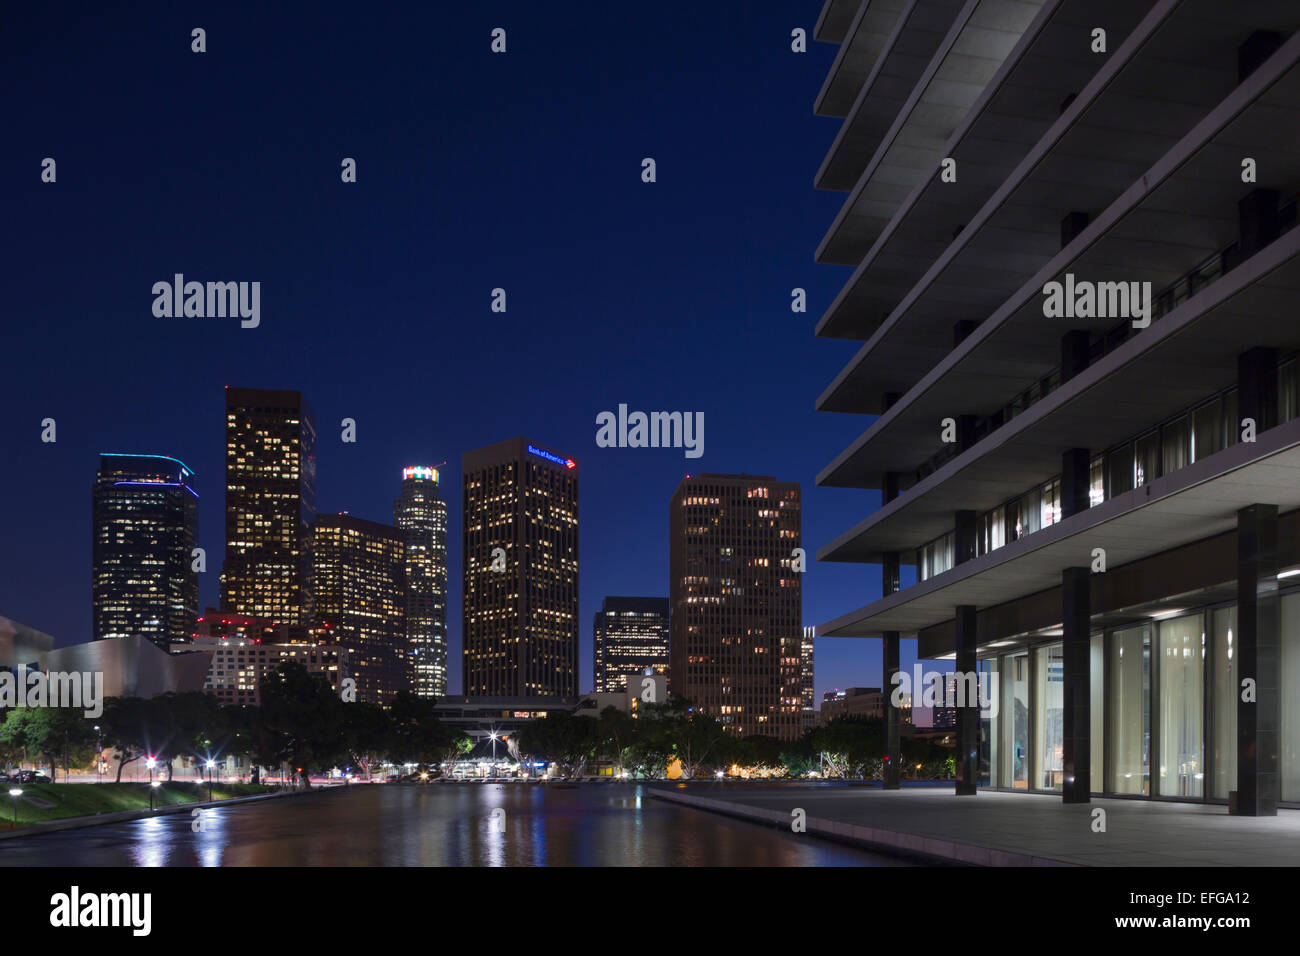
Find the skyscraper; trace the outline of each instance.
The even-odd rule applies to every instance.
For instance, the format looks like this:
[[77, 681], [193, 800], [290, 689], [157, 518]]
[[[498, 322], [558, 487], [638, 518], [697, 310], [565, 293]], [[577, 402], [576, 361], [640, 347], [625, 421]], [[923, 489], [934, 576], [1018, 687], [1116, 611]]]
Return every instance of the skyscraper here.
[[601, 610], [596, 612], [593, 625], [594, 689], [596, 693], [617, 692], [626, 688], [628, 675], [644, 673], [647, 667], [659, 673], [666, 673], [668, 665], [669, 627], [668, 598], [610, 596], [604, 599]]
[[349, 651], [349, 666], [356, 681], [357, 700], [388, 706], [399, 691], [410, 688], [407, 628], [405, 622], [406, 594], [405, 581], [406, 547], [402, 533], [393, 527], [344, 514], [319, 516], [314, 523], [311, 550], [316, 625]]
[[405, 613], [408, 661], [413, 691], [417, 696], [440, 697], [446, 695], [447, 683], [446, 613], [447, 581], [446, 543], [447, 509], [438, 492], [439, 471], [430, 467], [413, 466], [404, 469], [400, 496], [394, 504], [394, 523], [404, 541], [406, 588]]
[[670, 592], [671, 626], [669, 690], [720, 721], [731, 733], [794, 739], [801, 734], [801, 575], [793, 569], [795, 549], [800, 546], [800, 485], [760, 476], [705, 474], [684, 478], [672, 498], [670, 512]]
[[817, 724], [817, 713], [815, 701], [815, 646], [816, 628], [812, 626], [805, 626], [802, 633], [800, 670], [801, 676], [801, 702], [802, 724], [804, 731]]
[[93, 494], [92, 591], [93, 638], [98, 639], [144, 636], [164, 650], [173, 642], [187, 641], [198, 610], [198, 581], [192, 551], [197, 545], [197, 495], [191, 486], [192, 472], [179, 459], [154, 455], [102, 454]]
[[462, 455], [464, 532], [463, 627], [463, 691], [468, 696], [573, 697], [578, 695], [578, 479], [576, 462], [520, 437]]
[[311, 615], [308, 548], [315, 511], [315, 428], [310, 410], [299, 392], [226, 388], [226, 552], [221, 581], [222, 608], [291, 624], [307, 624]]

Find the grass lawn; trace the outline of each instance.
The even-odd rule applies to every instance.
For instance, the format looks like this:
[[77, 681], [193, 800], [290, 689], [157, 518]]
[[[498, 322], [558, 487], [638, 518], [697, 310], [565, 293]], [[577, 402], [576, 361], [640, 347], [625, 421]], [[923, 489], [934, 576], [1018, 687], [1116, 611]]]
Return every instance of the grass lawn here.
[[[7, 792], [11, 786], [20, 786], [24, 794], [17, 799], [17, 821], [19, 826], [43, 821], [132, 810], [147, 810], [150, 806], [150, 787], [148, 783], [102, 783], [72, 784], [37, 783], [0, 786], [0, 829], [6, 829], [13, 823], [15, 801]], [[162, 783], [154, 792], [154, 806], [167, 806], [208, 801], [208, 787], [206, 783]], [[213, 782], [212, 798], [216, 800], [274, 792], [277, 788], [264, 785]]]

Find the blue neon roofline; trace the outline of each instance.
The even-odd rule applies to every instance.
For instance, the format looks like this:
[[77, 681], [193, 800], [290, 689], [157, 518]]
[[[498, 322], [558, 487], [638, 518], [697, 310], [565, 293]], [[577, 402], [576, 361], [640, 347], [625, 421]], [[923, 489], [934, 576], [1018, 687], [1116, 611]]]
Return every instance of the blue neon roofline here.
[[100, 452], [101, 457], [126, 457], [149, 458], [167, 460], [175, 462], [187, 471], [191, 476], [196, 475], [194, 471], [182, 461], [171, 456], [151, 454], [119, 453], [104, 453]]

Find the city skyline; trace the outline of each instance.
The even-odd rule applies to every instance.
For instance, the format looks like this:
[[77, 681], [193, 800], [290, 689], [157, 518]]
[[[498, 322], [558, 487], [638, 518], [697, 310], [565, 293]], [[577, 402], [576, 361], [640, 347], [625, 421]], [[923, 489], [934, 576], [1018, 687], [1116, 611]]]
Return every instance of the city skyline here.
[[[46, 288], [60, 288], [60, 361], [15, 363], [0, 438], [12, 457], [0, 490], [32, 507], [6, 517], [11, 551], [0, 557], [0, 599], [5, 613], [71, 643], [90, 637], [87, 483], [102, 450], [176, 455], [196, 470], [207, 571], [200, 578], [200, 606], [216, 605], [222, 553], [223, 386], [299, 389], [313, 407], [319, 434], [318, 511], [391, 521], [393, 470], [446, 459], [444, 487], [459, 487], [459, 454], [509, 434], [534, 434], [571, 454], [585, 470], [580, 621], [590, 621], [605, 594], [667, 593], [667, 547], [660, 516], [685, 472], [778, 473], [804, 488], [804, 534], [810, 555], [876, 502], [869, 494], [815, 487], [816, 468], [857, 435], [858, 421], [812, 413], [812, 396], [793, 378], [830, 380], [854, 346], [816, 341], [808, 329], [842, 283], [838, 270], [815, 264], [809, 255], [840, 197], [811, 189], [808, 141], [830, 144], [839, 125], [808, 110], [835, 52], [827, 43], [790, 51], [791, 12], [764, 8], [726, 19], [727, 52], [739, 69], [720, 72], [701, 99], [691, 72], [718, 56], [719, 11], [685, 5], [651, 22], [634, 52], [605, 44], [601, 25], [565, 25], [523, 4], [508, 11], [515, 43], [505, 58], [460, 40], [429, 64], [415, 36], [479, 29], [426, 11], [381, 14], [353, 38], [357, 66], [434, 103], [458, 136], [433, 143], [405, 108], [380, 102], [329, 67], [332, 28], [278, 11], [211, 11], [207, 60], [161, 39], [193, 28], [184, 11], [163, 9], [137, 19], [126, 46], [107, 51], [72, 21], [49, 27], [75, 44], [12, 115], [15, 141], [39, 143], [59, 160], [58, 184], [42, 184], [17, 153], [0, 158], [13, 190], [15, 219], [32, 226], [15, 259], [14, 316], [47, 314]], [[681, 449], [598, 447], [596, 415], [619, 407], [702, 411], [708, 420], [703, 458], [686, 460]], [[153, 283], [180, 273], [192, 280], [259, 280], [260, 325], [244, 329], [239, 319], [153, 316]], [[803, 624], [820, 624], [841, 611], [844, 591], [876, 588], [874, 576], [809, 560]], [[878, 682], [878, 656], [866, 642], [818, 640], [818, 688]], [[194, 110], [244, 130], [240, 168], [193, 160], [186, 117]], [[106, 125], [99, 95], [137, 100], [135, 81], [116, 66], [132, 50], [173, 77], [150, 88], [136, 116]], [[17, 320], [5, 328], [11, 355], [47, 356], [49, 324]], [[121, 233], [92, 252], [67, 245], [89, 213]], [[152, 182], [159, 172], [141, 156], [171, 160], [162, 191], [102, 188], [103, 183]], [[448, 558], [453, 579], [462, 562], [459, 507], [449, 509]], [[461, 653], [459, 587], [448, 596], [449, 660]], [[581, 627], [580, 687], [591, 684], [590, 635]], [[339, 132], [323, 144], [297, 134], [322, 122]], [[357, 183], [339, 182], [339, 161], [357, 159]], [[96, 129], [98, 147], [87, 153], [72, 129]], [[357, 443], [340, 443], [341, 419], [357, 421]], [[40, 421], [58, 421], [57, 443], [40, 442]], [[659, 161], [657, 182], [640, 181], [645, 156]], [[329, 110], [284, 123], [304, 101]], [[716, 258], [745, 221], [737, 256]], [[214, 67], [230, 82], [217, 97], [208, 88]], [[507, 290], [507, 312], [491, 312], [494, 288]], [[806, 290], [807, 312], [791, 312], [793, 288]], [[669, 118], [655, 104], [663, 96], [684, 105]], [[32, 66], [33, 51], [15, 49], [11, 64]], [[229, 71], [227, 55], [245, 57], [247, 69]], [[468, 91], [458, 102], [437, 95], [442, 88]], [[451, 665], [448, 692], [459, 692], [459, 667]], [[756, 194], [793, 198], [755, 207]], [[593, 88], [592, 69], [612, 78]]]

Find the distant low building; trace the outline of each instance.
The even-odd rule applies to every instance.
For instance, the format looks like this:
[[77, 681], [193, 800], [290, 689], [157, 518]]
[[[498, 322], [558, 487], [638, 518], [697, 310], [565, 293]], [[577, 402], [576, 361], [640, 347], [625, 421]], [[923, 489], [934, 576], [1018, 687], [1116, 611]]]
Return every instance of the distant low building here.
[[223, 704], [259, 706], [261, 702], [259, 687], [264, 678], [276, 671], [281, 664], [291, 662], [301, 664], [309, 673], [323, 675], [335, 691], [341, 693], [343, 679], [349, 676], [349, 650], [336, 644], [275, 643], [262, 640], [214, 637], [198, 637], [192, 646], [197, 650], [210, 651], [211, 657], [202, 688]]
[[821, 711], [821, 722], [825, 724], [834, 719], [848, 716], [883, 719], [886, 700], [881, 688], [876, 687], [868, 688], [852, 687], [845, 690], [837, 690], [824, 693]]
[[103, 674], [102, 692], [104, 697], [134, 697], [149, 698], [165, 693], [197, 692], [202, 690], [212, 652], [205, 650], [191, 650], [186, 653], [169, 654], [143, 635], [138, 635], [110, 640], [96, 640], [55, 649], [53, 636], [0, 616], [0, 669], [26, 668], [48, 672]]

